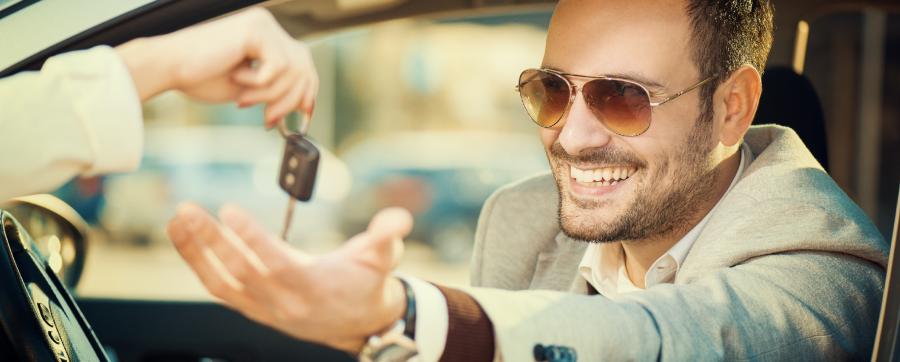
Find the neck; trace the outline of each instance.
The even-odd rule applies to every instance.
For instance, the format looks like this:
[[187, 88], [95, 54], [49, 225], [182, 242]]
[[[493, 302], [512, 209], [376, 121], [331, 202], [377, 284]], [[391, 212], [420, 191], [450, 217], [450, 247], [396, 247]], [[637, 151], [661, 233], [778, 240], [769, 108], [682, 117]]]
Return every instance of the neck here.
[[636, 287], [645, 288], [645, 276], [648, 270], [657, 259], [669, 250], [704, 218], [725, 194], [736, 174], [741, 162], [740, 147], [734, 150], [716, 166], [714, 171], [721, 175], [713, 186], [712, 196], [696, 208], [696, 212], [688, 217], [686, 222], [680, 227], [674, 229], [670, 232], [663, 235], [657, 235], [644, 239], [622, 241], [626, 271], [629, 278]]

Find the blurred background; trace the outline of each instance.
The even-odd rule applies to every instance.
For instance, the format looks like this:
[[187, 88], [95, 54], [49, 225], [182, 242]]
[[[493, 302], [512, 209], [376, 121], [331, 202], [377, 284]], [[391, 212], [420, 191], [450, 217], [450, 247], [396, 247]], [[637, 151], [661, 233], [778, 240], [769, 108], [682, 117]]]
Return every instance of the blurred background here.
[[[379, 21], [378, 10], [365, 25], [343, 26], [343, 19], [316, 18], [294, 8], [311, 2], [272, 2], [270, 6], [283, 26], [310, 44], [322, 82], [310, 134], [324, 153], [312, 202], [298, 204], [289, 243], [316, 253], [326, 252], [361, 230], [380, 207], [403, 206], [415, 214], [416, 224], [399, 271], [452, 285], [468, 284], [467, 267], [477, 218], [483, 201], [501, 185], [548, 169], [534, 125], [524, 112], [514, 88], [519, 71], [539, 65], [552, 3], [481, 12], [442, 13], [438, 16], [406, 17], [388, 6], [383, 13], [400, 20]], [[163, 227], [181, 201], [192, 200], [212, 211], [229, 201], [248, 209], [273, 233], [280, 232], [288, 199], [275, 182], [284, 142], [277, 132], [262, 130], [262, 109], [200, 104], [174, 93], [162, 95], [146, 105], [145, 155], [139, 172], [74, 180], [54, 193], [72, 205], [93, 227], [88, 257], [77, 293], [85, 296], [187, 300], [210, 298], [167, 240]], [[802, 2], [775, 1], [777, 34], [768, 66], [805, 74], [821, 113], [823, 161], [838, 184], [871, 216], [887, 239], [890, 235], [900, 175], [900, 11], [895, 7]]]
[[[547, 162], [533, 126], [525, 114], [514, 88], [520, 70], [539, 65], [550, 8], [506, 15], [436, 20], [396, 20], [307, 38], [322, 82], [310, 133], [323, 155], [312, 201], [298, 204], [289, 240], [294, 246], [315, 252], [326, 252], [365, 228], [373, 213], [387, 206], [403, 206], [415, 215], [415, 229], [406, 242], [406, 253], [399, 271], [463, 286], [468, 283], [468, 261], [481, 204], [499, 186], [547, 169]], [[288, 200], [276, 182], [284, 141], [277, 132], [262, 129], [262, 107], [245, 109], [196, 103], [174, 92], [159, 97], [143, 107], [146, 121], [145, 156], [138, 172], [74, 180], [54, 193], [74, 207], [94, 228], [86, 267], [77, 290], [80, 295], [139, 298], [204, 299], [209, 297], [169, 243], [163, 228], [180, 201], [193, 200], [213, 212], [228, 201], [246, 208], [274, 233], [280, 233]]]

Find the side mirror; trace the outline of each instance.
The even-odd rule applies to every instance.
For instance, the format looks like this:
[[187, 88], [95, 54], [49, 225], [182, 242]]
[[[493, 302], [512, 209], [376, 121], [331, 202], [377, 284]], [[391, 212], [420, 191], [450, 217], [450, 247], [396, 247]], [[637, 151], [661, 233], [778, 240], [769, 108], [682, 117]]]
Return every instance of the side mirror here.
[[49, 266], [70, 291], [77, 286], [83, 271], [87, 248], [87, 240], [90, 230], [89, 226], [73, 208], [55, 196], [44, 194], [39, 194], [12, 199], [0, 204], [0, 208], [4, 209], [11, 213], [29, 233], [32, 237], [35, 245], [31, 246], [46, 260]]

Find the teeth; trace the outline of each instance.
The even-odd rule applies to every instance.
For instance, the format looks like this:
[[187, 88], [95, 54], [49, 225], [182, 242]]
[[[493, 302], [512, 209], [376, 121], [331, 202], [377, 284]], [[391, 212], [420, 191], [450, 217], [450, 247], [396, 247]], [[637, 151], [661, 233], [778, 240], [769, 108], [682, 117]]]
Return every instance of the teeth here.
[[585, 171], [574, 167], [570, 167], [570, 176], [578, 182], [588, 183], [592, 181], [593, 176], [593, 172], [590, 170]]
[[606, 167], [594, 169], [584, 170], [579, 169], [573, 166], [570, 166], [570, 177], [575, 179], [578, 183], [583, 183], [604, 186], [610, 186], [627, 179], [637, 171], [637, 167]]

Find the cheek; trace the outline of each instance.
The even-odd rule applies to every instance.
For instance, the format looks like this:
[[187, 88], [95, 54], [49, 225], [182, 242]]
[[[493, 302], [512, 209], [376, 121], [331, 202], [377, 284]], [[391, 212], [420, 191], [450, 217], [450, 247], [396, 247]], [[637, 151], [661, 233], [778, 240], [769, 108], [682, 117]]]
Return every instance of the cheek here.
[[550, 150], [552, 146], [558, 138], [559, 132], [558, 130], [540, 128], [539, 135], [547, 157], [552, 170], [556, 168], [556, 163], [553, 156], [551, 154]]
[[552, 145], [557, 140], [559, 136], [560, 130], [556, 129], [549, 129], [541, 128], [539, 131], [539, 135], [542, 143], [545, 149], [545, 150], [549, 150]]
[[665, 140], [661, 139], [656, 139], [648, 138], [639, 143], [634, 143], [633, 148], [646, 163], [646, 167], [638, 180], [639, 184], [646, 187], [646, 185], [655, 185], [654, 188], [662, 185], [666, 185], [672, 178], [677, 170], [673, 167], [673, 163], [677, 158], [676, 152], [680, 152], [676, 146], [668, 143], [664, 144]]

